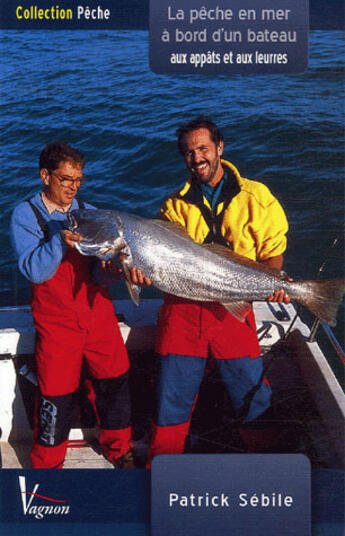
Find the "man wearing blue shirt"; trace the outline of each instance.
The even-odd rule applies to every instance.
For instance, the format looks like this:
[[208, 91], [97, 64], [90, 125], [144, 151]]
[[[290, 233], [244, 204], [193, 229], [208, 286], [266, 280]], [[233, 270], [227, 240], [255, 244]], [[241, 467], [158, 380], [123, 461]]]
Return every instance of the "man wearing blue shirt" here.
[[11, 239], [18, 258], [19, 269], [32, 285], [32, 310], [37, 336], [35, 352], [38, 372], [39, 398], [36, 409], [33, 446], [31, 453], [32, 468], [61, 468], [64, 461], [76, 393], [79, 385], [82, 362], [86, 361], [90, 377], [89, 392], [100, 429], [99, 440], [105, 456], [115, 467], [126, 468], [134, 467], [131, 449], [130, 405], [128, 385], [129, 361], [108, 291], [105, 287], [94, 283], [92, 275], [95, 259], [80, 255], [74, 246], [82, 238], [66, 229], [67, 213], [71, 210], [79, 208], [95, 208], [88, 204], [77, 201], [76, 195], [83, 181], [84, 156], [64, 142], [53, 142], [44, 148], [40, 155], [39, 165], [43, 190], [17, 206], [13, 212], [11, 223]]

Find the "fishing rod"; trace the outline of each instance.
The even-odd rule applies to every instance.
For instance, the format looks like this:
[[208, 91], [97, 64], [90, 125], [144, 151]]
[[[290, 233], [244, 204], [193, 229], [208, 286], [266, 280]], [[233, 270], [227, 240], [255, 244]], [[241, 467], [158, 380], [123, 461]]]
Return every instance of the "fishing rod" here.
[[[319, 326], [322, 326], [328, 338], [342, 362], [345, 364], [345, 353], [330, 327], [321, 321], [316, 317], [311, 328], [310, 333], [308, 340], [310, 343], [314, 342], [317, 331]], [[324, 261], [321, 264], [318, 270], [316, 277], [318, 279], [324, 271], [329, 261], [329, 258], [332, 251], [338, 244], [343, 236], [345, 225], [344, 223], [343, 228], [335, 238], [326, 253]], [[296, 307], [296, 313], [289, 326], [283, 338], [284, 341], [290, 333], [295, 322], [299, 315], [300, 306], [298, 304]]]
[[[340, 239], [343, 235], [343, 231], [340, 231], [340, 232], [331, 245], [328, 250], [325, 259], [321, 265], [320, 265], [316, 278], [319, 278], [328, 263], [331, 252], [338, 243], [339, 243]], [[315, 318], [308, 341], [313, 343], [318, 328], [321, 322], [319, 318]], [[333, 331], [329, 328], [330, 332], [332, 332]], [[345, 223], [343, 227], [344, 229], [345, 227]]]

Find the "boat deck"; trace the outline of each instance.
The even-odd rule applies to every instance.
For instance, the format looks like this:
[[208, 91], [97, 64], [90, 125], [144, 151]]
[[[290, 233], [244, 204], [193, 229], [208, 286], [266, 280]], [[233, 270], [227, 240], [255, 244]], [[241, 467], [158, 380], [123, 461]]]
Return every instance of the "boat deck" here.
[[[285, 342], [278, 342], [288, 329], [295, 314], [294, 306], [264, 303], [255, 303], [254, 307], [266, 374], [273, 389], [273, 409], [262, 426], [274, 428], [278, 439], [272, 452], [302, 452], [306, 454], [314, 467], [342, 467], [344, 462], [344, 438], [345, 397], [324, 356], [316, 342], [308, 343], [309, 328], [297, 317], [292, 331]], [[32, 433], [31, 427], [34, 395], [36, 388], [34, 384], [34, 331], [30, 309], [27, 307], [0, 309], [0, 426], [2, 430], [1, 454], [3, 468], [29, 468], [29, 455]], [[160, 300], [144, 300], [138, 308], [125, 299], [115, 304], [120, 323], [121, 331], [127, 346], [131, 361], [130, 385], [133, 399], [132, 416], [134, 436], [134, 450], [138, 467], [144, 467], [154, 403], [152, 383], [155, 367], [154, 347], [155, 325]], [[186, 447], [189, 452], [247, 452], [238, 432], [230, 403], [213, 361], [209, 359]], [[97, 432], [84, 395], [81, 390], [81, 411], [76, 411], [74, 419], [75, 423], [69, 437], [70, 442], [64, 467], [69, 469], [78, 468], [112, 468], [111, 464], [102, 456], [97, 441]]]

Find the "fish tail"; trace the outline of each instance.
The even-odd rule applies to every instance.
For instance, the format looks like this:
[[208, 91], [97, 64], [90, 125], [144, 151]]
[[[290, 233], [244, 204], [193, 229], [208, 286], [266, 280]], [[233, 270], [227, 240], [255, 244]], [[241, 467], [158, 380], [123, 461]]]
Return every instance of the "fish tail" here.
[[337, 312], [345, 291], [345, 279], [324, 279], [322, 280], [317, 280], [305, 281], [304, 284], [308, 290], [300, 300], [302, 304], [306, 306], [317, 318], [333, 327], [336, 325], [336, 318]]

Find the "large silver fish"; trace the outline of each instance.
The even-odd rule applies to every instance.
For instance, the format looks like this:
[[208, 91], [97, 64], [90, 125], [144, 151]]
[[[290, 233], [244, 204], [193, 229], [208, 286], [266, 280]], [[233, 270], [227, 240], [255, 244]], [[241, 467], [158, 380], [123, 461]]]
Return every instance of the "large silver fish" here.
[[[177, 224], [158, 220], [150, 220], [118, 211], [92, 210], [75, 210], [69, 214], [69, 229], [82, 236], [82, 241], [75, 244], [81, 254], [97, 256], [105, 261], [118, 256], [126, 275], [133, 265], [142, 270], [143, 274], [151, 279], [153, 284], [162, 291], [181, 297], [199, 301], [220, 302], [235, 316], [243, 322], [250, 309], [250, 302], [257, 300], [264, 301], [277, 289], [284, 289], [292, 299], [298, 301], [324, 322], [334, 326], [337, 310], [345, 289], [345, 281], [341, 279], [309, 280], [305, 281], [288, 281], [285, 273], [239, 256], [226, 248], [217, 244], [201, 245], [194, 243], [183, 228]], [[133, 301], [138, 305], [140, 288], [126, 281]]]

